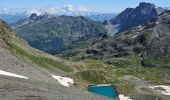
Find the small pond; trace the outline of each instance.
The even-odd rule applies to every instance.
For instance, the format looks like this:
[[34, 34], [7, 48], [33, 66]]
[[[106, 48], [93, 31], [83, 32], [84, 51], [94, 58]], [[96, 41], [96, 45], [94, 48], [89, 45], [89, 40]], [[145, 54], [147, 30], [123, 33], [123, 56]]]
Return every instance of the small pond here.
[[93, 85], [89, 86], [88, 91], [93, 93], [108, 97], [113, 99], [113, 100], [117, 98], [118, 96], [116, 88], [114, 85], [108, 85], [102, 84], [104, 85]]

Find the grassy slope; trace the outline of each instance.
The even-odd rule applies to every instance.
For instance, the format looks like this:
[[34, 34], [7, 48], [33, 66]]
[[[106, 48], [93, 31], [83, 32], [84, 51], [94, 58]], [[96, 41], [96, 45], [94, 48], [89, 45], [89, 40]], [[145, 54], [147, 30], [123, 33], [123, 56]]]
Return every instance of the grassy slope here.
[[[80, 65], [72, 65], [71, 62], [68, 65], [67, 61], [59, 59], [60, 58], [53, 58], [47, 54], [47, 55], [37, 50], [31, 49], [29, 47], [24, 41], [19, 39], [20, 38], [14, 38], [12, 43], [12, 49], [11, 49], [14, 54], [23, 60], [31, 63], [38, 66], [46, 68], [50, 70], [55, 71], [55, 69], [59, 69], [70, 73], [69, 76], [73, 78], [76, 82], [78, 88], [87, 89], [88, 85], [95, 84], [104, 84], [102, 83], [110, 84], [114, 84], [117, 86], [120, 93], [129, 94], [133, 94], [137, 92], [136, 87], [136, 85], [129, 82], [125, 80], [123, 80], [120, 78], [126, 75], [131, 75], [150, 82], [150, 83], [157, 84], [163, 84], [167, 83], [165, 79], [164, 78], [165, 74], [165, 70], [157, 68], [143, 68], [141, 65], [140, 67], [139, 58], [135, 57], [136, 56], [131, 56], [126, 59], [127, 58], [123, 59], [127, 61], [122, 61], [122, 59], [116, 60], [116, 63], [110, 64], [110, 65], [98, 60], [88, 59], [82, 60]], [[146, 87], [142, 89], [146, 90]], [[130, 58], [132, 59], [128, 59], [128, 58]], [[27, 51], [32, 51], [30, 52]], [[126, 66], [123, 65], [128, 65]]]
[[65, 63], [65, 61], [58, 58], [57, 57], [53, 59], [53, 57], [40, 51], [34, 49], [28, 46], [26, 42], [21, 39], [17, 37], [16, 37], [14, 38], [13, 39], [11, 45], [11, 49], [12, 53], [16, 55], [19, 58], [27, 62], [29, 62], [33, 65], [35, 64], [37, 66], [43, 67], [48, 69], [51, 70], [59, 69], [64, 71], [66, 72], [70, 72], [74, 71], [73, 67], [68, 65], [68, 64]]

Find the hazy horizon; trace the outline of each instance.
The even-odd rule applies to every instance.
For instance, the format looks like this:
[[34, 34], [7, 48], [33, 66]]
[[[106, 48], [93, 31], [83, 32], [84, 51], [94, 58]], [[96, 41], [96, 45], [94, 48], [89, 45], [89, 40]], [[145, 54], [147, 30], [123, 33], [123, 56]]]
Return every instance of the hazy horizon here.
[[3, 8], [20, 9], [29, 9], [34, 8], [38, 9], [43, 8], [57, 8], [68, 7], [68, 9], [75, 9], [81, 11], [101, 12], [104, 13], [118, 13], [129, 7], [134, 7], [138, 6], [140, 2], [144, 2], [151, 3], [155, 4], [156, 6], [165, 7], [170, 7], [170, 0], [113, 0], [99, 0], [101, 1], [95, 0], [85, 0], [87, 1], [81, 0], [78, 1], [74, 0], [28, 0], [2, 0], [4, 1], [0, 1], [0, 7]]

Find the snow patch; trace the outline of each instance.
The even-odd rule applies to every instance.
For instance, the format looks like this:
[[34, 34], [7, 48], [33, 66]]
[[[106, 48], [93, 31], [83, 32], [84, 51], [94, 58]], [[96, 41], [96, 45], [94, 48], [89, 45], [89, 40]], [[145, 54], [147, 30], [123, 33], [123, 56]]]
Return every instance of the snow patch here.
[[63, 77], [50, 74], [52, 77], [53, 78], [57, 80], [58, 82], [64, 86], [69, 87], [74, 84], [74, 83], [73, 79], [67, 77]]
[[99, 86], [110, 86], [112, 84], [99, 84], [101, 85], [96, 85]]
[[141, 31], [142, 31], [144, 27], [141, 25], [137, 27], [139, 28], [138, 29]]
[[156, 25], [160, 23], [158, 22], [156, 22]]
[[13, 77], [21, 78], [26, 79], [30, 79], [27, 77], [23, 76], [12, 73], [1, 70], [0, 71], [0, 75], [8, 76]]
[[158, 85], [156, 86], [149, 86], [149, 88], [153, 88], [152, 89], [162, 93], [162, 94], [166, 95], [170, 95], [170, 86], [162, 85]]
[[122, 94], [119, 95], [119, 100], [133, 100], [131, 98]]
[[136, 38], [139, 34], [135, 35], [131, 38]]

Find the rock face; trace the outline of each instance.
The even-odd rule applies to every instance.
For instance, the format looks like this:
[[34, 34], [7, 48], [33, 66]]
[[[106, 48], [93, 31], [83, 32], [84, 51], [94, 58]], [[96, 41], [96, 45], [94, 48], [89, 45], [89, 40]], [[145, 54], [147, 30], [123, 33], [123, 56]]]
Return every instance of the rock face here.
[[[150, 20], [154, 18], [157, 18], [159, 14], [163, 12], [165, 10], [159, 7], [157, 7], [153, 4], [143, 2], [141, 3], [135, 8], [128, 8], [122, 12], [114, 18], [111, 20], [110, 21], [111, 24], [113, 29], [106, 27], [110, 30], [111, 30], [113, 31], [109, 31], [111, 32], [111, 34], [119, 33], [136, 26], [142, 24], [143, 24]], [[116, 31], [112, 32], [114, 31], [113, 30], [118, 30]]]
[[30, 45], [36, 48], [44, 51], [50, 53], [55, 53], [60, 51], [68, 45], [75, 41], [78, 41], [79, 39], [93, 37], [102, 33], [105, 33], [105, 31], [104, 27], [100, 23], [89, 20], [83, 17], [79, 17], [63, 16], [55, 17], [57, 16], [50, 16], [46, 15], [42, 16], [38, 16], [34, 14], [32, 14], [29, 18], [29, 19], [33, 19], [35, 20], [31, 22], [23, 25], [15, 29], [18, 35], [25, 39]]
[[39, 16], [35, 13], [31, 14], [32, 15], [28, 18], [31, 20], [34, 20], [38, 18]]
[[0, 39], [0, 46], [2, 47], [6, 47], [7, 46], [6, 43], [7, 45], [10, 40], [11, 35], [14, 35], [11, 28], [9, 28], [11, 27], [7, 25], [4, 21], [0, 20], [0, 34], [1, 32]]

